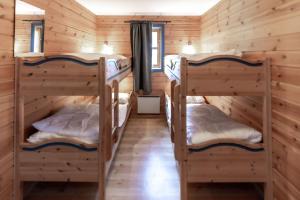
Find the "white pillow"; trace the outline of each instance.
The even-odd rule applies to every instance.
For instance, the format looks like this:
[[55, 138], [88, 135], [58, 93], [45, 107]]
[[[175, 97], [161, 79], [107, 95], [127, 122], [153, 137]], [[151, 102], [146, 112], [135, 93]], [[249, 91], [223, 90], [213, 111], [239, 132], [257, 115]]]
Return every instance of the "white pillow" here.
[[202, 96], [187, 96], [186, 99], [186, 103], [189, 104], [204, 104], [205, 102], [205, 98]]
[[[129, 93], [119, 93], [119, 103], [121, 104], [125, 104], [129, 103], [130, 95]], [[94, 102], [95, 104], [99, 104], [99, 95], [95, 100]], [[112, 101], [113, 103], [114, 96], [114, 92], [112, 95]]]
[[125, 104], [129, 103], [130, 95], [129, 93], [119, 93], [119, 103], [121, 104]]

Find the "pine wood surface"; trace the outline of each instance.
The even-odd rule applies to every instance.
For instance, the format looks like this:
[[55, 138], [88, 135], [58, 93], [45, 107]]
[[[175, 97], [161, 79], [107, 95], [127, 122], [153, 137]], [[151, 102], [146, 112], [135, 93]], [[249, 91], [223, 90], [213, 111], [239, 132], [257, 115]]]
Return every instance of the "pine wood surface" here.
[[13, 141], [14, 119], [14, 97], [15, 93], [14, 88], [14, 61], [13, 57], [14, 25], [14, 0], [1, 0], [0, 3], [0, 27], [1, 25], [0, 32], [0, 73], [0, 200], [12, 200], [13, 173]]
[[[299, 83], [300, 73], [300, 40], [300, 30], [298, 25], [300, 20], [300, 3], [298, 0], [282, 1], [267, 0], [259, 1], [251, 0], [247, 1], [233, 0], [223, 0], [215, 7], [206, 13], [201, 19], [201, 51], [223, 51], [234, 49], [244, 51], [246, 58], [271, 57], [272, 91], [272, 129], [273, 151], [273, 167], [274, 199], [279, 200], [293, 200], [299, 198], [300, 190], [299, 184], [300, 176], [300, 166], [297, 159], [300, 155], [299, 146], [299, 123], [300, 103], [299, 99], [300, 93]], [[262, 131], [262, 99], [258, 97], [208, 97], [208, 101], [217, 106], [232, 117], [258, 129]]]

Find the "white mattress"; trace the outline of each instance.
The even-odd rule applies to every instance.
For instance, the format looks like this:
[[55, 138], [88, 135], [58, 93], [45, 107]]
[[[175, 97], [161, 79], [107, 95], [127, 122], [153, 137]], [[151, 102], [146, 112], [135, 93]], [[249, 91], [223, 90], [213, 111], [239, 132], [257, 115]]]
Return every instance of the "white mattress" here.
[[119, 104], [119, 127], [122, 127], [125, 122], [127, 114], [128, 108], [128, 103], [126, 104]]
[[201, 104], [203, 105], [195, 104], [188, 104], [187, 107], [187, 135], [189, 144], [199, 144], [213, 140], [218, 139], [229, 139], [240, 140], [249, 143], [257, 143], [261, 142], [262, 138], [262, 134], [258, 131], [248, 126], [235, 121], [229, 117], [216, 107], [208, 104]]
[[167, 123], [170, 129], [171, 127], [171, 101], [170, 97], [166, 94], [165, 96], [165, 100], [166, 102], [165, 107], [166, 113]]
[[[52, 139], [70, 138], [71, 139], [90, 144], [98, 142], [99, 132], [99, 104], [91, 104], [87, 105], [82, 105], [72, 106], [64, 108], [55, 114], [47, 118], [37, 122], [32, 125], [39, 131], [28, 138], [27, 141], [34, 144], [46, 141]], [[126, 119], [128, 107], [128, 104], [119, 104], [119, 128], [123, 125]]]

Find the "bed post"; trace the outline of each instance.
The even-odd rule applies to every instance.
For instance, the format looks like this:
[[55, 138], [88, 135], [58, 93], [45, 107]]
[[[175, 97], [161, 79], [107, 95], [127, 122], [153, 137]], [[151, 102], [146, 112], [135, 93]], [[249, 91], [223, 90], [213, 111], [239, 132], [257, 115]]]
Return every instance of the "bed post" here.
[[105, 85], [105, 112], [104, 110], [105, 125], [104, 129], [105, 129], [104, 135], [105, 135], [106, 150], [106, 154], [105, 158], [107, 162], [108, 161], [112, 158], [112, 147], [113, 143], [112, 132], [112, 87], [108, 85]]
[[[171, 106], [170, 104], [171, 108], [171, 140], [174, 144], [175, 141], [174, 136], [175, 138], [174, 133], [175, 135], [174, 131], [175, 132], [174, 128], [175, 130], [175, 126], [172, 125], [175, 125], [174, 113], [175, 111], [174, 106], [176, 105], [175, 102], [175, 92], [176, 80], [172, 80], [171, 83], [171, 98], [170, 96], [171, 100]], [[173, 103], [174, 101], [174, 105]]]
[[180, 106], [179, 102], [180, 92], [180, 85], [176, 85], [174, 88], [174, 104], [173, 113], [170, 115], [174, 115], [173, 116], [172, 128], [174, 125], [174, 138], [175, 154], [175, 158], [179, 163], [181, 160], [181, 141], [180, 124], [180, 111], [179, 106]]
[[116, 80], [114, 80], [113, 83], [113, 90], [114, 94], [113, 105], [114, 105], [113, 107], [114, 111], [113, 109], [114, 115], [114, 122], [113, 127], [114, 125], [114, 130], [115, 134], [114, 132], [116, 138], [114, 138], [114, 142], [117, 142], [118, 140], [119, 135], [118, 131], [119, 123], [119, 82]]
[[265, 89], [264, 94], [263, 115], [263, 133], [264, 138], [263, 138], [265, 146], [266, 158], [267, 164], [266, 168], [267, 170], [266, 175], [267, 173], [267, 179], [264, 188], [264, 199], [267, 200], [272, 200], [273, 198], [273, 193], [272, 166], [272, 124], [271, 119], [272, 107], [271, 102], [272, 104], [271, 97], [271, 59], [269, 58], [268, 57], [264, 63], [265, 74], [264, 72], [265, 78]]
[[15, 116], [15, 122], [16, 122], [14, 130], [15, 134], [14, 141], [14, 149], [15, 153], [14, 160], [14, 199], [17, 200], [22, 200], [23, 198], [23, 183], [20, 178], [19, 167], [19, 153], [20, 149], [21, 139], [24, 138], [24, 98], [21, 91], [21, 85], [20, 81], [21, 77], [21, 71], [20, 71], [22, 63], [22, 59], [18, 58], [16, 62], [15, 69], [16, 73], [15, 74], [16, 85], [15, 83], [16, 92], [15, 101], [16, 105]]
[[99, 195], [98, 199], [101, 200], [105, 200], [105, 180], [106, 152], [106, 146], [105, 135], [106, 137], [105, 130], [105, 124], [106, 122], [104, 114], [105, 113], [106, 89], [105, 84], [106, 86], [105, 58], [101, 57], [99, 61], [98, 68], [98, 74], [99, 86], [98, 84], [99, 92], [99, 98], [101, 103], [99, 103], [99, 133], [98, 154], [98, 184], [98, 191]]
[[182, 59], [181, 57], [181, 66], [180, 71], [181, 69], [180, 90], [180, 112], [181, 130], [181, 155], [183, 160], [186, 160], [187, 154], [186, 131], [186, 98], [187, 84], [186, 86], [187, 78], [187, 60], [184, 56]]
[[180, 72], [180, 77], [181, 75], [180, 84], [180, 136], [180, 165], [181, 195], [181, 200], [187, 200], [188, 198], [188, 192], [187, 171], [187, 156], [186, 127], [186, 98], [187, 84], [186, 86], [187, 80], [186, 81], [187, 75], [187, 60], [184, 56], [181, 59], [180, 65], [181, 63]]

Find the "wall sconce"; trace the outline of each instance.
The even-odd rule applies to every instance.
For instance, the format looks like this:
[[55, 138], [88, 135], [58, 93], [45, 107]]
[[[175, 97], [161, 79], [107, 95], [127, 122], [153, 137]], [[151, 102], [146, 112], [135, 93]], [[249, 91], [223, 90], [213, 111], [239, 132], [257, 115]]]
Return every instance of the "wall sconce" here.
[[108, 41], [105, 41], [103, 47], [102, 51], [101, 52], [102, 54], [107, 55], [112, 55], [114, 52], [113, 47], [108, 44]]
[[182, 53], [185, 54], [192, 55], [196, 53], [196, 51], [194, 47], [193, 46], [191, 41], [188, 41], [188, 44], [183, 47]]
[[84, 53], [94, 53], [95, 51], [93, 47], [84, 46], [82, 47], [81, 48], [81, 52]]

